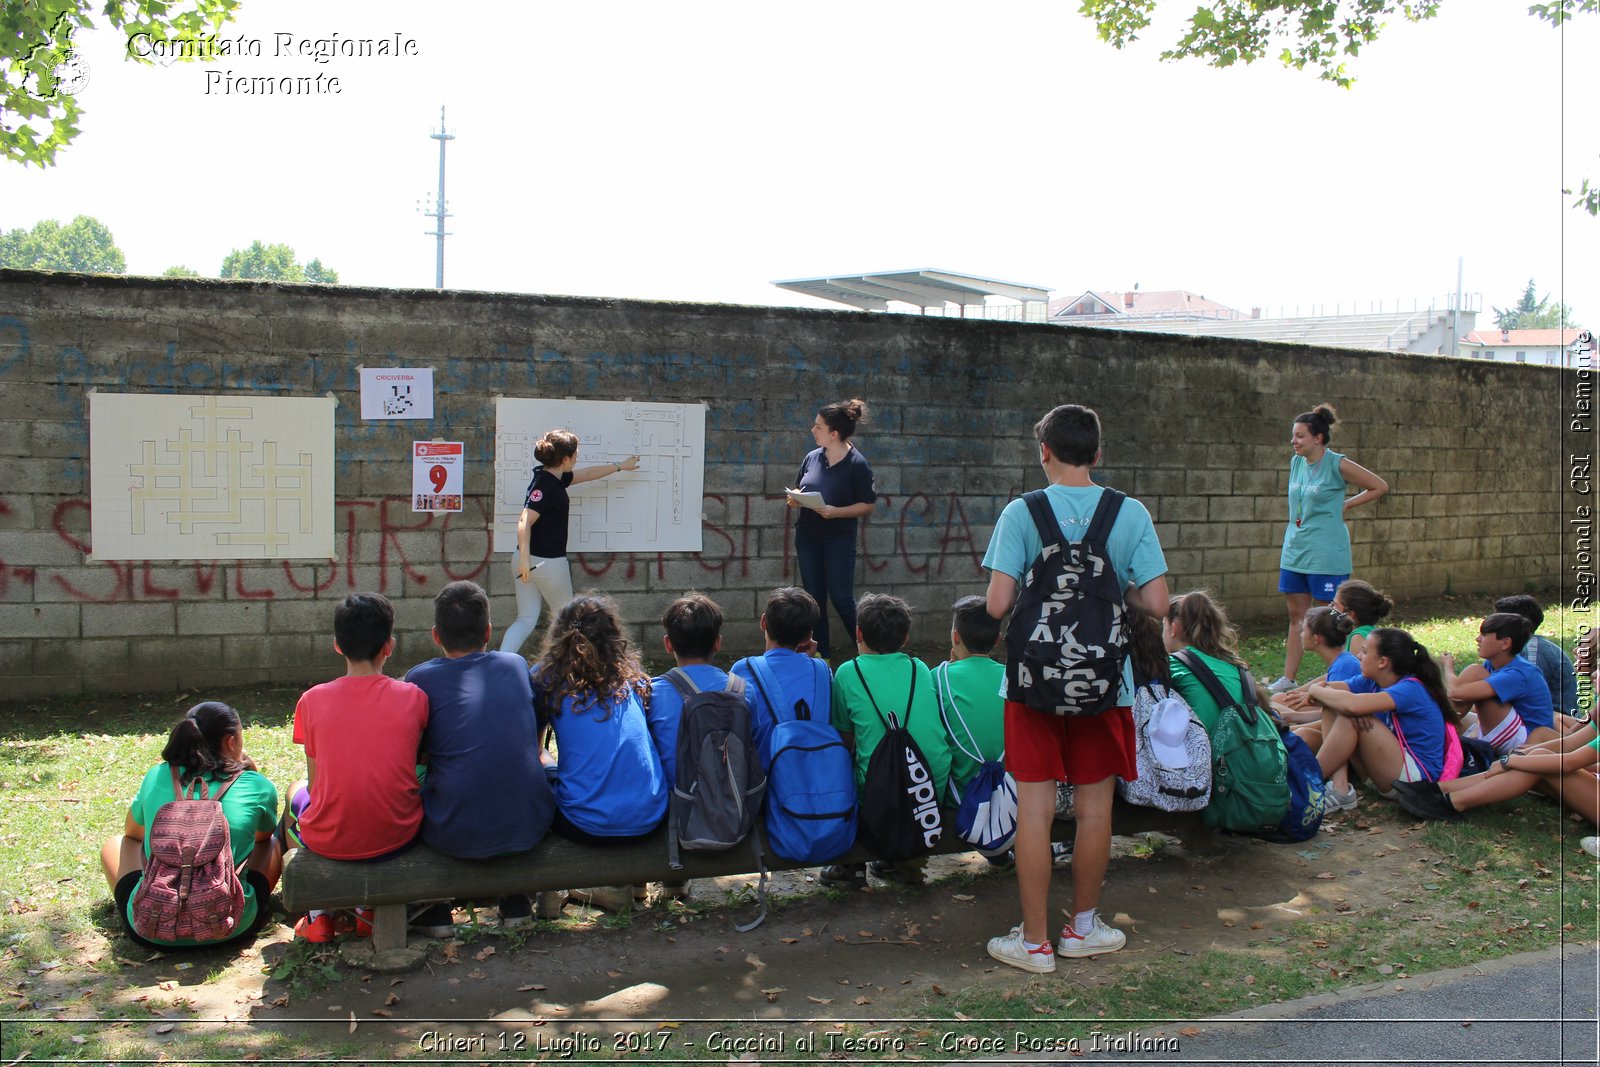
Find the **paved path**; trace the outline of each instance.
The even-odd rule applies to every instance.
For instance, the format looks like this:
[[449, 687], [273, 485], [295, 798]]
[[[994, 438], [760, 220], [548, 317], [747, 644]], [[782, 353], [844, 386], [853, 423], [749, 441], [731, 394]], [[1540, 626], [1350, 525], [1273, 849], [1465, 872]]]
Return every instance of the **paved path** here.
[[[1335, 1065], [1370, 1064], [1595, 1064], [1600, 1061], [1600, 1023], [1596, 1017], [1600, 993], [1600, 952], [1589, 945], [1527, 953], [1422, 977], [1366, 986], [1204, 1021], [1149, 1027], [1132, 1036], [1121, 1049], [1095, 1051], [1085, 1042], [1082, 1055], [1066, 1057], [1066, 1064], [1097, 1060], [1170, 1063]], [[1151, 1040], [1176, 1041], [1177, 1051], [1152, 1047]], [[1179, 1028], [1199, 1030], [1195, 1036], [1178, 1036]]]

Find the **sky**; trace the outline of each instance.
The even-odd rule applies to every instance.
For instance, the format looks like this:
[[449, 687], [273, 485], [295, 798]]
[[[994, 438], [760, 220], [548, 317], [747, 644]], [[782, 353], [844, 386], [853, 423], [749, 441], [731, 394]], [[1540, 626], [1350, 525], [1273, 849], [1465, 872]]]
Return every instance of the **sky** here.
[[[1425, 305], [1455, 289], [1459, 257], [1469, 300], [1508, 307], [1531, 279], [1587, 326], [1600, 310], [1600, 221], [1573, 209], [1561, 189], [1600, 177], [1600, 94], [1594, 79], [1600, 16], [1581, 17], [1559, 32], [1507, 0], [1445, 0], [1438, 19], [1416, 26], [1398, 19], [1351, 64], [1359, 81], [1348, 91], [1272, 60], [1223, 70], [1157, 58], [1179, 31], [1165, 18], [1125, 52], [1101, 43], [1075, 1], [968, 2], [537, 0], [456, 7], [405, 0], [247, 0], [222, 36], [259, 45], [261, 54], [145, 67], [125, 60], [126, 38], [105, 30], [78, 34], [74, 43], [90, 66], [78, 139], [47, 170], [0, 163], [0, 228], [89, 214], [109, 225], [133, 273], [157, 274], [178, 263], [214, 275], [228, 251], [260, 238], [320, 259], [350, 285], [432, 287], [436, 250], [422, 202], [437, 191], [440, 106], [448, 124], [446, 284], [451, 288], [713, 302], [839, 307], [771, 286], [773, 279], [930, 267], [1077, 292], [1182, 289], [1264, 313]], [[315, 59], [295, 54], [300, 41], [335, 37], [415, 40], [414, 55]], [[224, 78], [338, 77], [339, 93], [261, 96], [222, 91]]]

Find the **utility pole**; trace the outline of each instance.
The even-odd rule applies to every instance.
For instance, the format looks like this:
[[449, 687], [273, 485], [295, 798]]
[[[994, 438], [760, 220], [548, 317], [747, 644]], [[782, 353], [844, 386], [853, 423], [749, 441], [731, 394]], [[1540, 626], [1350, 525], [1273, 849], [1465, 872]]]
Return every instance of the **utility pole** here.
[[435, 229], [423, 234], [436, 237], [436, 288], [444, 289], [444, 261], [445, 239], [449, 234], [444, 229], [444, 220], [450, 216], [446, 209], [445, 180], [446, 142], [456, 138], [445, 130], [445, 108], [441, 106], [440, 127], [438, 133], [430, 133], [430, 138], [439, 141], [439, 168], [437, 202], [433, 210], [423, 212], [435, 219]]

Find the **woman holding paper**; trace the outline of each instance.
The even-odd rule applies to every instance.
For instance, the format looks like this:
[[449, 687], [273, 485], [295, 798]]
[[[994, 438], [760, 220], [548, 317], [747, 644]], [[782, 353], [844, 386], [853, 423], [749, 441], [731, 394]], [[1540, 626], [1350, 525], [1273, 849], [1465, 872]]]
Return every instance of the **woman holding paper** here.
[[517, 524], [517, 545], [511, 556], [518, 613], [515, 621], [507, 628], [499, 651], [517, 653], [526, 639], [537, 627], [543, 605], [548, 601], [553, 616], [573, 597], [572, 581], [567, 552], [569, 501], [567, 487], [639, 468], [639, 456], [630, 456], [619, 462], [576, 469], [578, 438], [567, 430], [549, 430], [535, 443], [534, 454], [537, 461]]
[[[850, 441], [858, 424], [866, 417], [866, 406], [859, 398], [827, 404], [817, 414], [810, 431], [817, 448], [804, 457], [795, 490], [789, 495], [788, 506], [804, 508], [796, 521], [795, 549], [803, 587], [819, 604], [820, 612], [814, 635], [818, 654], [826, 660], [830, 654], [828, 606], [831, 601], [845, 627], [845, 646], [853, 649], [856, 625], [853, 585], [858, 519], [873, 512], [877, 496], [870, 464]], [[811, 500], [797, 499], [798, 494], [816, 494]]]

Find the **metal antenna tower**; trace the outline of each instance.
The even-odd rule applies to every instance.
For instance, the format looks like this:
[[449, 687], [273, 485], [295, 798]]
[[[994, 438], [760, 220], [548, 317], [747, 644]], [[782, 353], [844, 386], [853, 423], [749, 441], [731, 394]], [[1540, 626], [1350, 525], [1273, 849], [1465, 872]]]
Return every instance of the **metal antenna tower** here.
[[434, 217], [435, 229], [423, 233], [435, 237], [437, 242], [436, 263], [436, 288], [444, 289], [444, 260], [445, 238], [450, 235], [444, 228], [444, 220], [449, 217], [445, 192], [445, 174], [446, 142], [455, 139], [454, 135], [447, 133], [445, 125], [445, 109], [442, 105], [439, 132], [430, 133], [430, 138], [439, 141], [439, 170], [437, 204], [422, 213]]

